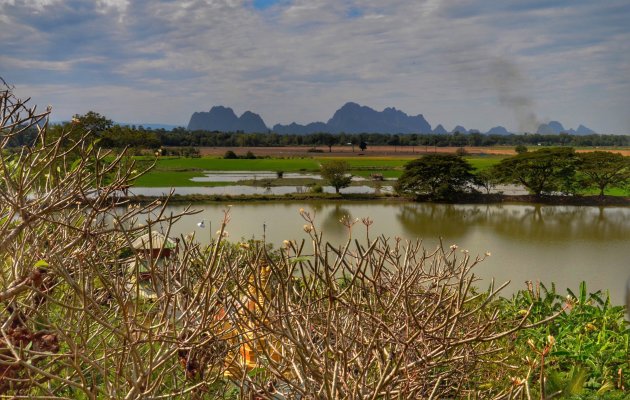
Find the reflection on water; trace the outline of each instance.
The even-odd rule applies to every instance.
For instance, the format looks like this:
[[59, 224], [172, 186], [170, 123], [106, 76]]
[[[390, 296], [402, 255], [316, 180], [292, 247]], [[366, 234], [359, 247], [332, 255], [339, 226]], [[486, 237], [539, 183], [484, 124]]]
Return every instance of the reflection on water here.
[[596, 241], [623, 240], [630, 237], [630, 223], [626, 222], [630, 214], [630, 209], [626, 208], [526, 205], [465, 205], [405, 204], [397, 216], [400, 224], [410, 234], [422, 233], [426, 237], [438, 236], [449, 237], [456, 239], [463, 236], [471, 229], [487, 229], [503, 237], [534, 242], [544, 242], [558, 238], [573, 241]]
[[[370, 217], [374, 222], [370, 229], [371, 238], [377, 234], [392, 238], [396, 236], [412, 240], [421, 239], [426, 249], [434, 249], [442, 238], [444, 245], [458, 244], [460, 250], [468, 249], [472, 255], [492, 253], [476, 270], [484, 279], [482, 286], [492, 277], [501, 282], [512, 280], [511, 290], [523, 288], [526, 280], [556, 282], [560, 291], [567, 287], [576, 288], [581, 280], [587, 280], [590, 289], [610, 289], [613, 301], [621, 304], [624, 294], [624, 287], [630, 268], [627, 249], [630, 237], [630, 208], [618, 207], [593, 207], [526, 205], [449, 205], [393, 202], [329, 202], [321, 201], [275, 202], [240, 202], [233, 205], [228, 230], [231, 240], [262, 238], [264, 223], [266, 230], [266, 240], [278, 246], [285, 239], [308, 239], [303, 229], [304, 222], [297, 210], [302, 208], [315, 214], [316, 227], [324, 233], [324, 240], [339, 244], [347, 239], [347, 229], [338, 221], [345, 216], [356, 218]], [[202, 219], [211, 221], [216, 231], [226, 204], [195, 204], [202, 212], [198, 215], [185, 217], [174, 228], [173, 235], [195, 233], [200, 241], [207, 242], [210, 232], [200, 230], [195, 224]], [[365, 226], [360, 221], [353, 228], [353, 238], [365, 240]], [[169, 211], [176, 212], [184, 207], [171, 206]]]
[[[278, 177], [276, 172], [270, 171], [209, 171], [204, 173], [204, 177], [195, 177], [190, 180], [200, 182], [237, 182], [245, 180], [270, 179], [275, 179]], [[322, 179], [319, 174], [291, 173], [287, 172], [282, 174], [284, 179]]]

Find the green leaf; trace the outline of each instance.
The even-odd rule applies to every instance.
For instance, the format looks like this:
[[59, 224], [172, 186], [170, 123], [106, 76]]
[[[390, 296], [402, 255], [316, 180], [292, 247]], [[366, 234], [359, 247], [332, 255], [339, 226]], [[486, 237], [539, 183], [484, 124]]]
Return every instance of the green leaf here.
[[579, 367], [574, 367], [573, 374], [569, 383], [565, 391], [566, 394], [573, 395], [582, 393], [587, 376], [587, 372], [586, 369]]
[[70, 170], [72, 171], [76, 170], [79, 165], [82, 159], [78, 158], [72, 163]]
[[605, 393], [614, 389], [615, 387], [614, 383], [610, 382], [611, 381], [606, 381], [597, 392], [597, 395], [601, 395]]
[[585, 281], [582, 281], [580, 284], [579, 291], [580, 295], [579, 296], [579, 303], [582, 305], [584, 305], [586, 301], [587, 295], [586, 285]]
[[38, 260], [34, 265], [34, 267], [41, 269], [46, 269], [49, 267], [49, 263], [47, 261], [43, 260]]

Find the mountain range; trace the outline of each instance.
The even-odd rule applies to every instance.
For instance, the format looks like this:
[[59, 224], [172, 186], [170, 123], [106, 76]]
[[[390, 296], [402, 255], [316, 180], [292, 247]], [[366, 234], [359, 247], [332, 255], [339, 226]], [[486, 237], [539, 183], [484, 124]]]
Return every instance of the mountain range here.
[[[402, 111], [392, 107], [386, 108], [382, 111], [377, 111], [369, 107], [352, 102], [348, 102], [335, 112], [333, 116], [326, 122], [314, 122], [304, 125], [293, 123], [287, 125], [277, 124], [270, 130], [279, 134], [344, 133], [352, 134], [367, 133], [400, 134], [421, 133], [445, 134], [449, 132], [439, 123], [433, 130], [422, 114], [411, 116]], [[263, 133], [270, 131], [259, 114], [247, 111], [238, 117], [231, 108], [222, 106], [214, 106], [207, 112], [196, 112], [192, 114], [187, 129], [192, 131], [197, 130], [228, 132]], [[596, 132], [580, 124], [577, 129], [565, 129], [557, 120], [539, 126], [537, 133], [544, 134], [558, 134], [564, 132], [577, 135], [588, 135]], [[512, 133], [502, 126], [497, 126], [490, 129], [486, 134], [507, 135]], [[469, 130], [458, 124], [451, 132], [468, 133], [480, 133], [474, 129]]]
[[543, 134], [555, 134], [566, 133], [576, 135], [587, 135], [597, 133], [583, 125], [579, 125], [576, 130], [572, 129], [565, 129], [561, 123], [557, 121], [550, 121], [549, 123], [540, 125], [536, 133]]

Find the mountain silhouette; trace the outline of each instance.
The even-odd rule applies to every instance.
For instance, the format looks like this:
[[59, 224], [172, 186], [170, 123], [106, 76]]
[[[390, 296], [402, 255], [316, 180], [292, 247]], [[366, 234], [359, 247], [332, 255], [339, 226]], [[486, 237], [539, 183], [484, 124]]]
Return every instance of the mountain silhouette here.
[[[314, 122], [304, 125], [298, 124], [294, 122], [288, 125], [277, 124], [273, 126], [272, 131], [279, 134], [296, 134], [300, 135], [316, 133], [347, 133], [351, 134], [368, 133], [397, 134], [425, 133], [448, 134], [447, 130], [440, 123], [433, 130], [422, 114], [411, 116], [402, 111], [392, 107], [386, 108], [382, 111], [377, 111], [369, 107], [352, 102], [347, 102], [326, 122]], [[222, 106], [214, 106], [207, 112], [193, 112], [188, 125], [188, 130], [193, 131], [198, 130], [228, 132], [264, 133], [269, 131], [261, 116], [248, 110], [238, 117], [231, 108]], [[566, 129], [559, 121], [551, 121], [538, 127], [537, 134], [553, 134], [566, 133], [576, 135], [588, 135], [596, 132], [580, 124], [577, 129]], [[485, 134], [507, 135], [511, 133], [502, 126], [495, 126]], [[469, 130], [458, 124], [451, 132], [467, 133], [480, 132], [473, 129]]]
[[438, 134], [446, 134], [449, 132], [440, 124], [433, 129], [433, 133]]
[[241, 131], [247, 133], [263, 133], [269, 131], [260, 115], [247, 111], [238, 118], [231, 108], [222, 106], [213, 106], [209, 112], [195, 112], [191, 117], [187, 129], [191, 131], [198, 130], [228, 132], [232, 132]]
[[492, 128], [485, 134], [492, 135], [490, 134], [499, 135], [509, 135], [510, 133], [505, 127], [501, 126], [497, 126]]
[[348, 102], [335, 112], [332, 118], [328, 121], [327, 125], [329, 133], [338, 133], [342, 132], [351, 133], [431, 133], [431, 127], [421, 114], [414, 116], [409, 116], [405, 113], [394, 108], [385, 108], [381, 113], [369, 107], [360, 105], [352, 102]]
[[421, 114], [414, 116], [409, 116], [405, 113], [394, 108], [386, 108], [380, 112], [366, 106], [362, 106], [353, 102], [348, 102], [335, 112], [332, 118], [327, 123], [316, 122], [305, 125], [301, 125], [294, 122], [288, 125], [277, 124], [273, 128], [274, 132], [282, 134], [307, 134], [320, 132], [331, 133], [392, 133], [431, 133], [431, 127]]
[[549, 123], [540, 125], [537, 131], [538, 134], [554, 134], [567, 133], [573, 135], [586, 135], [595, 134], [596, 132], [585, 126], [580, 124], [576, 130], [572, 129], [565, 129], [561, 123], [557, 121], [550, 121]]

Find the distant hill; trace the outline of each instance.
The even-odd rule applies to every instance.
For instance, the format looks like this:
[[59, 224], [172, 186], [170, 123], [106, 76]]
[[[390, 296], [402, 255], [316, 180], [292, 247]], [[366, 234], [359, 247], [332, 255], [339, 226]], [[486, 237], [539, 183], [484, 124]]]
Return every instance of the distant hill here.
[[540, 134], [558, 134], [566, 131], [562, 124], [560, 122], [556, 121], [550, 121], [549, 123], [545, 124], [541, 124], [538, 128], [537, 133]]
[[431, 133], [431, 127], [421, 114], [414, 116], [409, 116], [405, 113], [394, 108], [385, 108], [381, 113], [369, 107], [360, 105], [352, 102], [348, 102], [338, 110], [334, 114], [327, 124], [328, 132], [333, 133], [345, 132], [348, 133], [361, 133], [365, 132], [376, 133]]
[[485, 134], [492, 135], [509, 135], [510, 133], [505, 127], [501, 126], [497, 126], [492, 128]]
[[446, 134], [449, 132], [440, 124], [433, 129], [433, 133], [438, 134]]
[[272, 131], [281, 134], [295, 134], [302, 135], [315, 133], [322, 132], [327, 132], [327, 124], [323, 122], [316, 122], [310, 123], [306, 125], [301, 125], [294, 122], [292, 124], [286, 125], [277, 124], [273, 126]]
[[580, 135], [586, 135], [595, 134], [596, 132], [580, 124], [577, 129], [575, 133], [575, 134]]
[[[410, 116], [403, 112], [394, 108], [387, 108], [380, 112], [366, 106], [362, 106], [356, 103], [348, 102], [335, 112], [331, 119], [326, 122], [315, 122], [305, 125], [301, 125], [294, 122], [288, 125], [277, 124], [273, 127], [273, 131], [280, 134], [307, 134], [320, 132], [331, 133], [422, 133], [432, 133], [431, 126], [422, 115]], [[188, 125], [188, 130], [198, 130], [232, 132], [236, 131], [251, 132], [264, 132], [268, 130], [261, 117], [251, 111], [247, 111], [238, 118], [231, 108], [222, 106], [214, 106], [207, 112], [194, 112]]]
[[583, 125], [578, 126], [577, 130], [571, 129], [566, 129], [560, 122], [556, 121], [551, 121], [546, 124], [542, 124], [538, 127], [537, 134], [555, 134], [566, 133], [576, 135], [586, 135], [595, 134], [596, 132], [588, 128]]
[[257, 114], [253, 113], [249, 111], [247, 111], [242, 114], [238, 121], [236, 130], [242, 131], [248, 133], [257, 133], [269, 131], [261, 117]]
[[468, 133], [468, 130], [464, 127], [460, 125], [458, 125], [450, 132], [453, 133], [458, 132], [462, 134], [464, 134]]
[[[316, 133], [347, 133], [351, 134], [368, 133], [397, 134], [424, 133], [448, 134], [448, 131], [439, 123], [434, 130], [421, 113], [414, 116], [392, 107], [386, 108], [382, 111], [377, 111], [369, 107], [352, 102], [347, 102], [333, 114], [327, 122], [314, 122], [304, 125], [293, 122], [287, 125], [277, 124], [273, 126], [272, 131], [279, 134], [296, 134], [300, 135]], [[228, 132], [263, 133], [269, 131], [261, 116], [248, 110], [238, 117], [231, 108], [222, 106], [214, 106], [207, 112], [194, 112], [191, 117], [187, 129], [192, 131], [198, 130]], [[579, 125], [577, 129], [567, 129], [557, 120], [538, 126], [537, 134], [552, 134], [567, 133], [575, 135], [586, 135], [596, 133], [583, 125]], [[512, 133], [502, 126], [495, 126], [485, 134], [508, 135]], [[468, 129], [458, 124], [450, 133], [458, 132], [462, 134], [473, 133], [480, 133], [475, 129]], [[170, 126], [155, 124], [144, 124], [145, 127], [158, 128], [165, 127], [174, 128]]]
[[327, 123], [319, 122], [311, 123], [307, 125], [301, 125], [294, 123], [287, 125], [278, 124], [273, 127], [273, 131], [279, 133], [309, 134], [318, 132], [337, 133], [430, 133], [431, 127], [421, 114], [414, 116], [409, 116], [405, 113], [394, 108], [386, 108], [380, 112], [366, 106], [362, 106], [353, 102], [348, 102], [335, 112], [332, 118]]
[[199, 130], [229, 132], [242, 131], [246, 133], [263, 133], [269, 131], [261, 117], [253, 112], [247, 111], [238, 118], [231, 108], [222, 106], [214, 106], [207, 112], [195, 112], [191, 117], [187, 129], [192, 131]]

